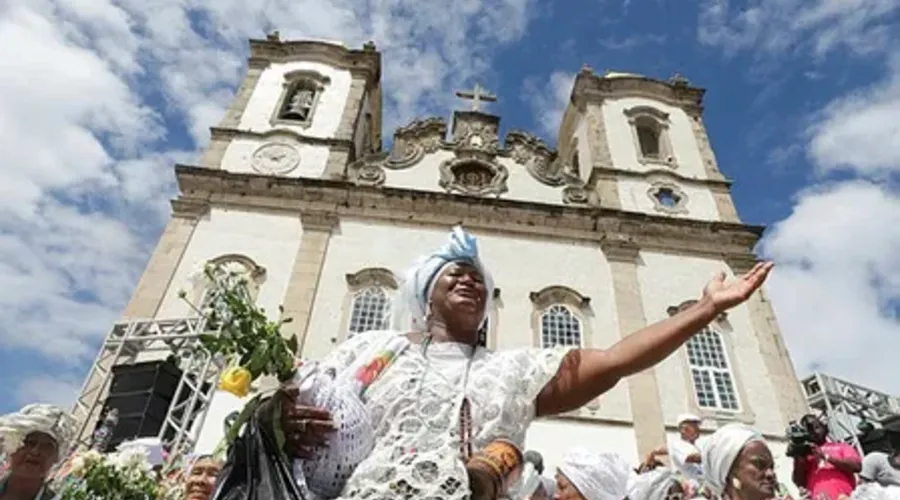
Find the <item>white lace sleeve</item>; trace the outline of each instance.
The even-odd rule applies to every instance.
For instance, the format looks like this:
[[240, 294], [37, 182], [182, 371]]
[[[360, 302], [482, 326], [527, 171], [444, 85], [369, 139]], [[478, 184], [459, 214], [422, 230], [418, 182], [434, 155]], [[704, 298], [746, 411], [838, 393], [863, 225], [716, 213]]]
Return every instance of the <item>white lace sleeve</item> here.
[[[540, 349], [533, 348], [496, 352], [485, 374], [490, 380], [490, 389], [485, 388], [482, 398], [485, 409], [482, 414], [483, 430], [480, 436], [482, 445], [492, 439], [503, 438], [522, 444], [529, 425], [536, 415], [536, 397], [557, 373], [563, 359], [572, 348], [568, 347]], [[493, 410], [499, 401], [503, 401], [500, 408]]]
[[357, 334], [342, 343], [324, 358], [321, 363], [324, 368], [332, 368], [339, 374], [354, 365], [358, 358], [379, 346], [384, 345], [387, 340], [394, 333], [389, 331], [372, 331]]

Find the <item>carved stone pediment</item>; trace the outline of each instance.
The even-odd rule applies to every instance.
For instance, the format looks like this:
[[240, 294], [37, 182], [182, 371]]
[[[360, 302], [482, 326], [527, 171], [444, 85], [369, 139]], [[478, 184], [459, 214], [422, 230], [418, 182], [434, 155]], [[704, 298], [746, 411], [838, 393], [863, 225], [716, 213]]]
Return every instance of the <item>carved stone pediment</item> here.
[[499, 151], [499, 117], [475, 111], [455, 111], [454, 115], [453, 136], [453, 145], [458, 156], [465, 157], [477, 157], [487, 160], [493, 159]]
[[508, 172], [506, 168], [499, 164], [472, 157], [465, 157], [446, 160], [439, 166], [440, 176], [439, 185], [449, 192], [480, 196], [487, 195], [499, 196], [508, 190], [507, 184]]
[[382, 186], [386, 179], [384, 168], [389, 159], [389, 153], [382, 152], [368, 155], [355, 161], [349, 165], [347, 170], [348, 180], [356, 185], [365, 186]]
[[443, 145], [447, 130], [446, 122], [441, 118], [433, 117], [416, 120], [406, 126], [397, 129], [394, 135], [394, 147], [384, 166], [390, 169], [401, 169], [406, 168], [418, 162], [426, 154], [435, 152]]
[[508, 133], [505, 140], [506, 151], [516, 163], [525, 166], [527, 171], [537, 180], [547, 185], [555, 187], [560, 186], [566, 183], [563, 165], [556, 152], [552, 150], [538, 137], [528, 132], [513, 130]]

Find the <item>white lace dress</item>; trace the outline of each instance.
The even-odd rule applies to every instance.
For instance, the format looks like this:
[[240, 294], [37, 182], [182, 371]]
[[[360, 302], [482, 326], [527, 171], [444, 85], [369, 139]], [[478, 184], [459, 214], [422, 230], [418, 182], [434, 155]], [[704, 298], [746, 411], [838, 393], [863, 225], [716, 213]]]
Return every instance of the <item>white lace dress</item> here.
[[[480, 348], [473, 353], [470, 345], [433, 342], [423, 351], [423, 346], [415, 344], [409, 346], [368, 390], [363, 399], [371, 414], [377, 441], [371, 455], [358, 466], [339, 498], [347, 500], [370, 499], [376, 500], [409, 499], [453, 500], [466, 498], [470, 495], [466, 472], [460, 456], [460, 407], [464, 396], [469, 398], [472, 415], [472, 445], [476, 451], [495, 439], [508, 439], [523, 447], [526, 430], [535, 415], [535, 398], [557, 372], [563, 358], [570, 348], [539, 349], [533, 348], [493, 352]], [[350, 370], [373, 359], [392, 337], [400, 334], [393, 332], [368, 332], [354, 337], [337, 348], [323, 363], [339, 372]]]

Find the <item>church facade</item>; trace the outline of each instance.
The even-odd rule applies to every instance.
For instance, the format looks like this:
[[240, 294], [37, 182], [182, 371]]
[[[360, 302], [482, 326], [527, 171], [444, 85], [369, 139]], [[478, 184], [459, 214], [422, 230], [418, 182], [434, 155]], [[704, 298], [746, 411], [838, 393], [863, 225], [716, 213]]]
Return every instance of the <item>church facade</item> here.
[[[281, 304], [292, 319], [285, 332], [298, 338], [304, 358], [321, 358], [349, 336], [380, 328], [401, 274], [417, 257], [442, 245], [451, 226], [460, 222], [478, 237], [482, 255], [498, 286], [483, 341], [492, 349], [563, 344], [604, 349], [641, 327], [664, 318], [698, 298], [706, 282], [719, 270], [735, 276], [754, 265], [752, 250], [763, 229], [742, 224], [730, 198], [730, 182], [720, 173], [702, 121], [702, 91], [679, 76], [665, 82], [625, 73], [596, 74], [587, 66], [578, 73], [554, 148], [528, 132], [499, 133], [500, 118], [479, 108], [479, 101], [492, 99], [479, 88], [463, 96], [473, 99], [473, 109], [454, 112], [451, 122], [438, 117], [421, 118], [393, 131], [393, 150], [382, 151], [381, 55], [371, 43], [358, 50], [324, 42], [281, 40], [276, 35], [250, 42], [249, 69], [226, 115], [211, 131], [211, 141], [199, 164], [176, 166], [179, 189], [172, 216], [124, 314], [126, 320], [190, 316], [179, 290], [199, 298], [191, 277], [208, 261], [223, 263], [252, 277], [258, 304], [274, 314]], [[568, 447], [579, 445], [614, 450], [633, 463], [674, 436], [676, 415], [687, 412], [704, 416], [707, 431], [724, 422], [741, 421], [759, 428], [782, 456], [781, 437], [788, 422], [806, 412], [806, 403], [766, 295], [762, 291], [714, 323], [659, 366], [625, 380], [596, 401], [573, 413], [533, 423], [527, 447], [540, 451], [552, 468]], [[217, 394], [200, 432], [200, 447], [212, 448], [222, 434], [222, 420], [241, 403], [230, 395]]]

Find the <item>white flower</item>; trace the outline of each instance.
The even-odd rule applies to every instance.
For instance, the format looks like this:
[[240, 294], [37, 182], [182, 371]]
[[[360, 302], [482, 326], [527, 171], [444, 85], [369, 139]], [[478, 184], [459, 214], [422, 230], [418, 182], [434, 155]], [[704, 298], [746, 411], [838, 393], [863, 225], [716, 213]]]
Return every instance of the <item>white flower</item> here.
[[70, 469], [70, 474], [75, 477], [81, 478], [87, 468], [87, 462], [84, 456], [78, 456], [73, 459]]
[[80, 457], [84, 459], [86, 465], [98, 463], [103, 461], [104, 457], [101, 453], [94, 449], [90, 449], [81, 454]]
[[139, 472], [152, 470], [148, 460], [149, 456], [149, 452], [145, 447], [139, 446], [129, 446], [112, 455], [109, 459], [115, 468], [121, 471], [127, 471], [131, 470]]

